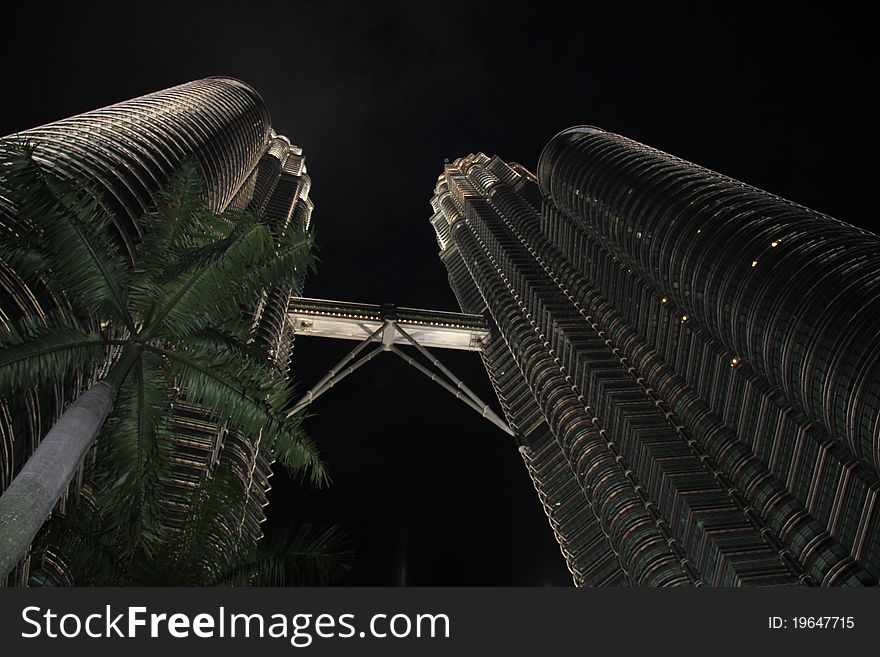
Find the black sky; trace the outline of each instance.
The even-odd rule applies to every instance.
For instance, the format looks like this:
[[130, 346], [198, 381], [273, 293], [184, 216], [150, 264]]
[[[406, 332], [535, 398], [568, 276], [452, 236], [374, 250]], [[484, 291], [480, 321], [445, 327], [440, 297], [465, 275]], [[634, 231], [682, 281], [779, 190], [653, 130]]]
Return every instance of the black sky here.
[[[751, 11], [734, 4], [703, 3], [715, 10], [627, 3], [612, 12], [603, 3], [497, 2], [183, 2], [26, 4], [4, 9], [4, 61], [1, 135], [205, 76], [230, 75], [248, 81], [266, 98], [275, 129], [305, 147], [322, 263], [305, 290], [309, 296], [452, 310], [456, 308], [428, 221], [432, 189], [446, 159], [481, 150], [534, 168], [542, 146], [561, 128], [585, 122], [615, 131], [863, 227], [877, 230], [877, 45], [868, 16], [836, 5], [822, 11], [795, 4]], [[336, 482], [328, 491], [301, 493], [279, 475], [271, 498], [270, 527], [305, 519], [344, 524], [358, 554], [348, 585], [567, 585], [571, 582], [519, 457], [508, 438], [388, 354], [315, 403], [307, 428], [323, 448]], [[312, 384], [352, 345], [303, 339], [297, 342], [294, 372], [303, 387]], [[493, 394], [477, 356], [443, 352], [441, 358], [487, 400]]]

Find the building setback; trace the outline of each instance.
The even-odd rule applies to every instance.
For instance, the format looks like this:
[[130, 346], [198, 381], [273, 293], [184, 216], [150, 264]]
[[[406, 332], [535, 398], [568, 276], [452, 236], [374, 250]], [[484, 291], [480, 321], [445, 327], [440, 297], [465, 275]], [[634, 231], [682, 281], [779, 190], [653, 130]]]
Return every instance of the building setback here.
[[493, 329], [482, 356], [539, 497], [576, 585], [823, 585], [871, 585], [880, 578], [880, 425], [880, 237], [614, 134], [585, 126], [561, 132], [543, 149], [536, 176], [521, 166], [479, 153], [448, 164], [435, 189], [432, 220], [451, 285], [464, 312], [489, 314]]
[[[308, 229], [313, 205], [308, 196], [310, 185], [301, 149], [273, 131], [266, 105], [255, 89], [235, 79], [217, 77], [194, 81], [5, 137], [1, 141], [27, 141], [36, 147], [34, 158], [61, 177], [89, 182], [114, 222], [120, 245], [134, 260], [141, 236], [140, 217], [156, 203], [158, 193], [184, 161], [196, 161], [205, 181], [205, 200], [211, 209], [247, 208], [277, 230]], [[235, 472], [249, 496], [242, 508], [228, 509], [222, 521], [225, 533], [253, 542], [260, 538], [271, 464], [268, 445], [262, 445], [257, 437], [241, 435], [214, 424], [205, 411], [187, 402], [184, 394], [175, 403], [172, 427], [174, 434], [173, 480], [161, 497], [166, 509], [171, 536], [183, 529], [187, 492], [202, 483], [214, 465], [221, 461]], [[36, 391], [25, 399], [4, 401], [0, 407], [0, 493], [7, 486], [64, 406], [90, 383], [95, 373], [85, 373], [73, 381], [59, 382], [53, 390]], [[301, 281], [290, 289], [270, 290], [253, 315], [254, 336], [265, 348], [268, 359], [285, 372], [288, 368], [292, 345], [292, 330], [285, 321], [289, 295], [301, 293]], [[0, 322], [11, 322], [25, 315], [37, 316], [64, 305], [64, 301], [23, 281], [0, 260]], [[15, 220], [14, 209], [0, 197], [0, 222], [10, 226]], [[28, 564], [24, 562], [14, 581], [26, 583]], [[63, 563], [55, 568], [59, 584], [64, 582]], [[81, 492], [82, 474], [72, 486], [72, 492]]]

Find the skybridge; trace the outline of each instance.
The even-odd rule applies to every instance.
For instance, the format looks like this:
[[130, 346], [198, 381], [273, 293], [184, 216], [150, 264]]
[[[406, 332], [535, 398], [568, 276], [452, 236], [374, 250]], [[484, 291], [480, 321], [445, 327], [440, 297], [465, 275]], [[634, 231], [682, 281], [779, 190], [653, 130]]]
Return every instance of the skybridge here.
[[[453, 349], [479, 352], [491, 333], [486, 317], [479, 315], [399, 307], [389, 304], [376, 305], [339, 301], [293, 297], [288, 308], [288, 320], [296, 336], [330, 338], [357, 341], [357, 345], [297, 402], [288, 416], [296, 414], [343, 379], [383, 352], [390, 352], [439, 385], [475, 411], [510, 435], [515, 435], [509, 425], [434, 356], [427, 348]], [[400, 347], [412, 347], [422, 359], [415, 358]]]

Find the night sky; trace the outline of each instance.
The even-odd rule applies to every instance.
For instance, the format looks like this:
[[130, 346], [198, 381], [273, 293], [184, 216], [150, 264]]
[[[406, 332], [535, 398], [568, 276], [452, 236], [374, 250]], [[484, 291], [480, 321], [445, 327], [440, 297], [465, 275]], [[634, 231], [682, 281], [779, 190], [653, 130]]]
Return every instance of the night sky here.
[[[231, 75], [252, 84], [266, 99], [276, 131], [305, 148], [321, 263], [305, 289], [308, 296], [456, 311], [429, 221], [431, 192], [445, 160], [480, 150], [534, 169], [542, 146], [560, 129], [583, 122], [617, 132], [873, 231], [878, 213], [877, 40], [867, 16], [841, 6], [823, 14], [799, 5], [749, 12], [729, 2], [710, 13], [668, 7], [646, 10], [628, 2], [616, 13], [579, 3], [580, 10], [552, 3], [250, 2], [67, 4], [21, 3], [22, 9], [3, 8], [4, 57], [1, 135], [209, 75]], [[335, 483], [328, 491], [302, 492], [280, 474], [273, 479], [269, 528], [300, 521], [342, 524], [358, 555], [345, 585], [571, 585], [569, 576], [525, 470], [510, 438], [393, 356], [385, 354], [316, 401], [306, 428], [322, 447]], [[304, 390], [316, 382], [354, 343], [305, 338], [297, 341], [293, 373]], [[437, 355], [484, 399], [496, 401], [477, 354], [437, 351]]]

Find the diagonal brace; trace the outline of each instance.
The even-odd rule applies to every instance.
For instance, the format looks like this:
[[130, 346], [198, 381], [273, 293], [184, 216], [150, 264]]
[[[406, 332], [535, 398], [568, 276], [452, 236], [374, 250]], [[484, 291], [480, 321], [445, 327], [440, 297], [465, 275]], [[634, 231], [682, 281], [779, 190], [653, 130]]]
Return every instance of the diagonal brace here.
[[360, 343], [310, 389], [305, 394], [287, 414], [288, 418], [294, 415], [328, 389], [376, 356], [383, 350], [381, 346], [359, 359], [352, 365], [343, 371], [344, 366], [351, 361], [385, 330], [383, 325]]
[[[426, 348], [414, 339], [395, 322], [394, 328], [407, 340], [440, 371], [444, 374], [462, 391], [473, 401], [484, 409], [487, 409], [491, 413], [491, 408], [487, 405], [447, 368]], [[484, 417], [487, 413], [483, 412]]]
[[435, 373], [431, 371], [425, 366], [401, 351], [396, 346], [391, 346], [390, 351], [448, 391], [452, 395], [459, 399], [482, 416], [503, 430], [510, 435], [515, 436], [514, 432], [505, 421], [498, 416], [489, 406], [481, 401], [474, 393], [464, 394], [459, 390], [457, 390]]

